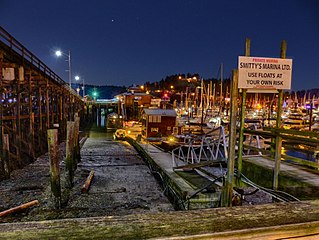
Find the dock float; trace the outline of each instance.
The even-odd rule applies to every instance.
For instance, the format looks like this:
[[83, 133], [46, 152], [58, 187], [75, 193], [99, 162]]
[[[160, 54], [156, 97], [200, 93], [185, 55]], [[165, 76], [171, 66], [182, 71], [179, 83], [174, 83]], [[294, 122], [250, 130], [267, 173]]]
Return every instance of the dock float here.
[[209, 180], [206, 178], [201, 176], [193, 171], [185, 171], [179, 172], [173, 170], [172, 158], [171, 154], [163, 151], [150, 144], [136, 141], [130, 138], [126, 139], [141, 155], [147, 163], [155, 176], [160, 178], [159, 180], [164, 184], [163, 188], [165, 189], [166, 193], [173, 203], [175, 208], [179, 210], [185, 210], [220, 207], [221, 189], [219, 185], [215, 184], [204, 191], [198, 191], [208, 184]]

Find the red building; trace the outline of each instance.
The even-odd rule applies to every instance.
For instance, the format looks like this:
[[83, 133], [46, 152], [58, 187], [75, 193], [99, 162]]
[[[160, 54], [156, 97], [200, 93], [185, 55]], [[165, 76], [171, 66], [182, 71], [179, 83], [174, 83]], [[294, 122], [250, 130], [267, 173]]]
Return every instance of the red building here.
[[176, 119], [177, 115], [174, 109], [144, 109], [144, 110], [142, 118], [142, 135], [147, 138], [152, 137], [159, 137], [168, 136], [172, 134], [173, 132], [175, 126], [176, 128]]
[[123, 115], [124, 120], [129, 120], [127, 121], [133, 120], [138, 121], [140, 117], [141, 111], [145, 108], [147, 108], [152, 106], [152, 100], [156, 99], [155, 97], [147, 93], [139, 92], [126, 92], [116, 96], [116, 98], [120, 101], [118, 102], [119, 106], [119, 111], [120, 115]]

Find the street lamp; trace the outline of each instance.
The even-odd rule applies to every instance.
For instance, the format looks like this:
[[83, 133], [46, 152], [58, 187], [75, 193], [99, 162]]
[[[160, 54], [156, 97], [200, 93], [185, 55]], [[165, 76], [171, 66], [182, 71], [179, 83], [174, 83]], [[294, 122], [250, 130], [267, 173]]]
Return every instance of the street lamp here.
[[[84, 77], [82, 77], [82, 85], [83, 95], [83, 99], [85, 96], [85, 90]], [[75, 80], [77, 81], [81, 79], [80, 78], [77, 74], [77, 76], [75, 76]]]
[[69, 87], [72, 88], [71, 83], [71, 75], [72, 77], [71, 70], [71, 56], [70, 51], [69, 49], [68, 54], [63, 53], [61, 50], [57, 50], [55, 53], [57, 57], [61, 57], [63, 55], [67, 57], [68, 65], [68, 70], [67, 70], [69, 74]]

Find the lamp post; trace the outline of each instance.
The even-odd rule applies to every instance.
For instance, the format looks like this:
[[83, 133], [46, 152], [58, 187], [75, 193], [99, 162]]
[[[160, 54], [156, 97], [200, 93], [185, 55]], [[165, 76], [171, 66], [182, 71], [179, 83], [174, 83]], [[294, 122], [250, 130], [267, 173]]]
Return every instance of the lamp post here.
[[57, 57], [59, 57], [63, 55], [67, 57], [68, 65], [68, 70], [67, 70], [69, 74], [69, 85], [70, 89], [72, 88], [71, 83], [71, 78], [72, 74], [71, 71], [71, 54], [69, 49], [68, 54], [63, 53], [61, 50], [57, 50], [55, 53]]
[[[83, 99], [85, 96], [85, 90], [84, 77], [82, 77], [82, 85], [83, 95]], [[75, 76], [75, 80], [77, 81], [81, 79], [80, 76]]]

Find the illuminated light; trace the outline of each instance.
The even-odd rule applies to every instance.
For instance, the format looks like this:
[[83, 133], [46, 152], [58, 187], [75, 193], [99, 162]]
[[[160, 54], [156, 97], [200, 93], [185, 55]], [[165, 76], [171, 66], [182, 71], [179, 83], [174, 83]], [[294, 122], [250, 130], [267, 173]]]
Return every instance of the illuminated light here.
[[179, 76], [178, 79], [181, 80], [182, 78], [183, 77]]
[[76, 81], [80, 80], [80, 77], [79, 76], [75, 76], [75, 80], [78, 80]]
[[170, 137], [167, 139], [171, 142], [174, 142], [174, 137]]
[[131, 132], [130, 130], [127, 131], [129, 135]]
[[285, 154], [285, 148], [283, 146], [281, 149], [281, 154]]
[[170, 88], [173, 89], [174, 87], [175, 86], [171, 85]]
[[144, 85], [141, 85], [140, 88], [143, 89], [144, 89]]
[[58, 55], [58, 57], [62, 56], [62, 52], [59, 50], [58, 49], [55, 53], [57, 57]]
[[97, 92], [93, 92], [93, 96], [97, 96]]

